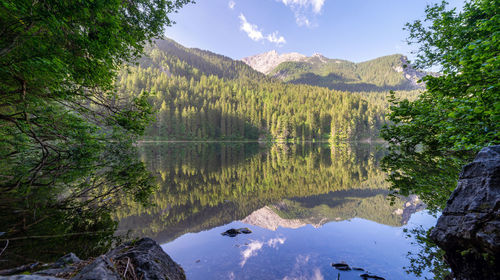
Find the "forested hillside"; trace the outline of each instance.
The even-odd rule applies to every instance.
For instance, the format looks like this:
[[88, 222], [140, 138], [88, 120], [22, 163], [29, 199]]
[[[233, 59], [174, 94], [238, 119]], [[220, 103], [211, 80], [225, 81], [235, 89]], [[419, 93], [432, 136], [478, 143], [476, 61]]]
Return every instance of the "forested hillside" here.
[[397, 54], [378, 58], [368, 61], [360, 63], [354, 63], [349, 61], [336, 59], [330, 59], [318, 54], [311, 56], [300, 61], [290, 61], [279, 64], [269, 75], [290, 83], [315, 85], [337, 90], [356, 92], [361, 91], [376, 91], [403, 90], [413, 90], [421, 88], [424, 85], [416, 82], [426, 74], [423, 72], [417, 71], [411, 67], [404, 56]]
[[345, 139], [354, 140], [376, 136], [384, 123], [384, 113], [387, 102], [378, 96], [355, 94], [330, 90], [324, 87], [288, 84], [261, 74], [242, 62], [206, 51], [186, 48], [170, 40], [161, 40], [147, 50], [147, 55], [136, 65], [131, 65], [121, 71], [118, 80], [118, 89], [122, 96], [133, 96], [145, 92], [153, 92], [149, 100], [157, 111], [156, 120], [145, 133], [150, 137], [173, 140], [242, 139], [257, 139], [261, 137], [288, 139]]

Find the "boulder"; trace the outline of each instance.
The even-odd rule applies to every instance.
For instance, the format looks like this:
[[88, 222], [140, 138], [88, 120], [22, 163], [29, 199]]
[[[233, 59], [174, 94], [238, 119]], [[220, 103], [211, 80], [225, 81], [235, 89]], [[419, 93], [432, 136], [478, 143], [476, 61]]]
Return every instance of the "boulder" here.
[[114, 264], [111, 259], [104, 255], [97, 258], [91, 263], [83, 268], [77, 275], [71, 278], [73, 280], [96, 280], [100, 279], [119, 280], [121, 279], [120, 275], [116, 269]]
[[[186, 278], [184, 271], [180, 266], [171, 259], [155, 241], [149, 238], [144, 238], [136, 242], [131, 242], [123, 244], [106, 254], [106, 257], [113, 259], [115, 263], [120, 262], [124, 275], [126, 269], [129, 273], [135, 273], [138, 279], [147, 280], [185, 280]], [[126, 268], [128, 263], [128, 271]]]
[[35, 275], [60, 277], [61, 276], [74, 274], [73, 273], [79, 268], [75, 265], [81, 262], [81, 261], [74, 253], [70, 253], [58, 259], [54, 264], [48, 265], [48, 269], [40, 270], [35, 272]]
[[460, 175], [457, 187], [451, 196], [443, 212], [431, 234], [431, 239], [441, 248], [445, 251], [445, 259], [452, 269], [453, 275], [457, 280], [462, 279], [500, 279], [500, 230], [500, 145], [483, 148], [477, 155], [474, 161], [464, 167]]

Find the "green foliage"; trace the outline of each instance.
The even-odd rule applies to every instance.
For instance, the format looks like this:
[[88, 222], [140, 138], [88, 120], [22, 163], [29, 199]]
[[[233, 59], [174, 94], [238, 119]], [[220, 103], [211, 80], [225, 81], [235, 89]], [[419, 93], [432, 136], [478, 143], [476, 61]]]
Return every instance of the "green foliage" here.
[[385, 169], [391, 173], [390, 178], [395, 190], [403, 194], [411, 192], [420, 194], [432, 209], [442, 208], [455, 186], [461, 166], [469, 161], [482, 147], [500, 143], [500, 96], [499, 92], [500, 80], [500, 63], [498, 57], [500, 50], [500, 21], [498, 0], [479, 0], [466, 3], [462, 12], [458, 13], [454, 10], [447, 11], [445, 3], [428, 7], [426, 20], [429, 24], [418, 21], [407, 25], [410, 35], [410, 42], [419, 44], [419, 53], [417, 65], [424, 66], [441, 65], [443, 72], [441, 76], [428, 76], [424, 78], [427, 90], [414, 101], [393, 99], [389, 119], [393, 124], [383, 130], [382, 137], [390, 143], [390, 153], [384, 162]]
[[1, 1], [0, 6], [0, 22], [2, 26], [0, 44], [0, 121], [1, 158], [7, 162], [0, 164], [3, 176], [0, 180], [0, 187], [9, 190], [32, 186], [40, 176], [57, 177], [45, 168], [49, 163], [59, 160], [82, 161], [85, 155], [96, 152], [102, 141], [115, 140], [121, 135], [141, 134], [152, 112], [143, 94], [127, 100], [119, 97], [114, 90], [114, 81], [118, 70], [124, 62], [134, 61], [142, 54], [144, 44], [163, 32], [164, 26], [171, 23], [166, 15], [185, 4], [190, 0], [165, 1], [161, 0], [148, 1], [138, 0], [134, 1], [56, 1], [44, 2], [22, 1]]
[[[139, 161], [131, 142], [142, 134], [153, 113], [145, 92], [126, 99], [117, 94], [115, 87], [116, 72], [126, 63], [132, 62], [142, 55], [144, 45], [163, 33], [164, 27], [172, 23], [167, 15], [191, 0], [73, 1], [21, 1], [0, 1], [0, 191], [4, 197], [0, 203], [1, 231], [6, 233], [1, 237], [10, 240], [25, 240], [14, 242], [4, 254], [10, 257], [9, 262], [0, 262], [4, 266], [26, 261], [26, 254], [38, 248], [45, 249], [52, 243], [51, 253], [34, 251], [33, 257], [46, 261], [62, 252], [79, 232], [92, 232], [73, 244], [89, 254], [98, 254], [112, 242], [115, 225], [111, 219], [108, 207], [115, 204], [117, 195], [131, 195], [137, 202], [145, 203], [154, 186], [153, 182], [143, 163]], [[44, 242], [45, 238], [52, 238], [53, 243]]]
[[[383, 160], [383, 168], [388, 172], [392, 190], [398, 194], [416, 193], [428, 206], [430, 210], [437, 211], [444, 208], [451, 193], [455, 188], [460, 170], [483, 147], [500, 143], [500, 62], [498, 56], [500, 52], [500, 5], [498, 0], [473, 0], [465, 3], [462, 13], [446, 9], [446, 2], [437, 5], [427, 6], [425, 22], [419, 21], [406, 25], [410, 33], [409, 41], [419, 46], [417, 65], [425, 67], [440, 66], [443, 74], [439, 76], [427, 76], [423, 78], [426, 83], [426, 91], [412, 101], [391, 97], [392, 104], [389, 119], [392, 124], [383, 129], [381, 135], [389, 144], [389, 153]], [[443, 259], [444, 253], [428, 237], [429, 232], [417, 229], [413, 233], [417, 238], [418, 243], [422, 250], [419, 254], [410, 256], [411, 264], [408, 271], [419, 276], [423, 270], [430, 269], [434, 274], [436, 279], [447, 279], [450, 271]]]

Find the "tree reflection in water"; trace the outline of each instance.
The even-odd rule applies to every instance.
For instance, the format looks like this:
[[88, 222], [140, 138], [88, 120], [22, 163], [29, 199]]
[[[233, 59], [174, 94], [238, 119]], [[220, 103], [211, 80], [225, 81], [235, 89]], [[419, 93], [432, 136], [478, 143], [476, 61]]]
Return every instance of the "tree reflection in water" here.
[[[79, 156], [50, 154], [45, 159], [35, 163], [21, 159], [15, 163], [19, 169], [25, 169], [27, 165], [37, 164], [38, 171], [30, 174], [18, 173], [3, 181], [0, 187], [2, 198], [0, 202], [0, 223], [4, 234], [0, 237], [1, 247], [8, 242], [8, 246], [0, 257], [0, 267], [5, 268], [33, 262], [49, 262], [69, 252], [75, 252], [81, 259], [95, 256], [107, 251], [112, 244], [120, 240], [121, 236], [115, 234], [117, 223], [113, 218], [111, 213], [126, 197], [144, 205], [155, 186], [151, 176], [137, 155], [137, 150], [131, 142], [95, 142], [79, 148], [87, 153]], [[13, 162], [10, 162], [8, 168], [12, 168]], [[8, 163], [2, 162], [4, 167]]]

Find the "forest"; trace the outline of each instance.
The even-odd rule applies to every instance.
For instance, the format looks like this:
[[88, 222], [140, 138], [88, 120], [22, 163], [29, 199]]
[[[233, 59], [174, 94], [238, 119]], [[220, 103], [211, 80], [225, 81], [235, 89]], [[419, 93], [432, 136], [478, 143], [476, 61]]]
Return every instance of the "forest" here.
[[[152, 92], [148, 99], [156, 113], [155, 122], [146, 129], [146, 139], [177, 140], [238, 140], [277, 139], [310, 140], [314, 139], [335, 140], [359, 140], [377, 137], [382, 126], [386, 123], [385, 114], [388, 107], [387, 92], [344, 92], [311, 85], [286, 83], [266, 76], [252, 69], [241, 61], [235, 61], [223, 56], [196, 49], [187, 49], [171, 40], [161, 40], [146, 50], [146, 54], [137, 65], [130, 65], [121, 71], [117, 81], [117, 89], [121, 96], [132, 98], [147, 92]], [[418, 90], [397, 92], [400, 97], [411, 98], [418, 94]]]

